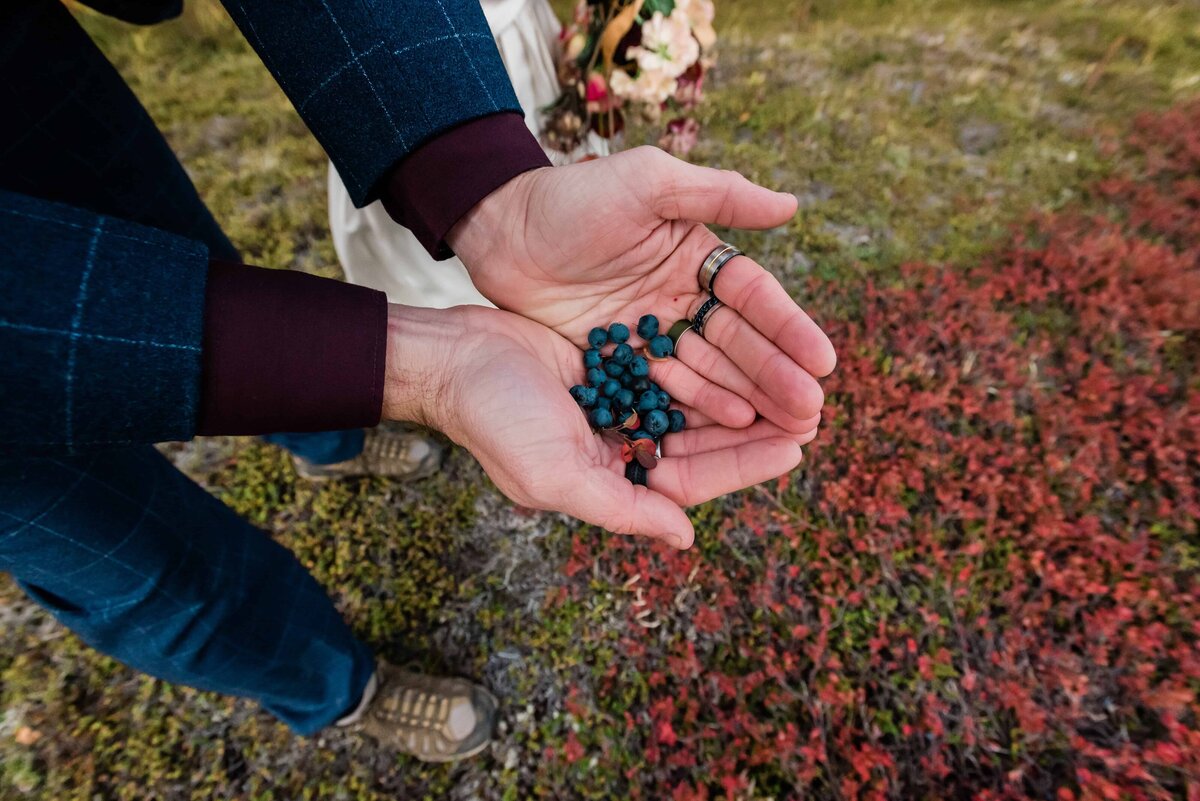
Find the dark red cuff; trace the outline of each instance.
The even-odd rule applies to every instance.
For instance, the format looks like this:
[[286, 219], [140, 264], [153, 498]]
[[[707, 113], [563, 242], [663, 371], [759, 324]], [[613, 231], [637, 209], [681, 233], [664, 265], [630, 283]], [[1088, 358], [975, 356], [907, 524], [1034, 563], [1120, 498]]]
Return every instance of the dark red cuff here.
[[549, 160], [519, 113], [505, 112], [476, 119], [452, 129], [422, 145], [403, 159], [384, 180], [380, 198], [391, 217], [409, 229], [434, 258], [444, 259], [454, 255], [444, 240], [451, 228], [476, 204], [512, 178], [531, 169], [550, 166]]
[[201, 435], [320, 431], [368, 427], [379, 423], [382, 408], [386, 352], [387, 302], [383, 292], [292, 271], [272, 270], [214, 260], [210, 262], [206, 292], [200, 397], [197, 431]]

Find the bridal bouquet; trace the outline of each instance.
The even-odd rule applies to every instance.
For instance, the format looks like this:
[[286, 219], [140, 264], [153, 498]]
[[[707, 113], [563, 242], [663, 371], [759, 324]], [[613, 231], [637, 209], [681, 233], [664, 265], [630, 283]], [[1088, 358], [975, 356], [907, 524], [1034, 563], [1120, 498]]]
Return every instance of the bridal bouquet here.
[[670, 152], [684, 156], [695, 143], [700, 126], [689, 114], [701, 100], [703, 83], [717, 36], [713, 28], [714, 9], [712, 0], [579, 0], [571, 22], [563, 27], [559, 76], [565, 91], [548, 110], [545, 138], [550, 146], [568, 153], [574, 150], [591, 131], [610, 139], [624, 129], [626, 114], [635, 114], [653, 123], [669, 116], [659, 145]]

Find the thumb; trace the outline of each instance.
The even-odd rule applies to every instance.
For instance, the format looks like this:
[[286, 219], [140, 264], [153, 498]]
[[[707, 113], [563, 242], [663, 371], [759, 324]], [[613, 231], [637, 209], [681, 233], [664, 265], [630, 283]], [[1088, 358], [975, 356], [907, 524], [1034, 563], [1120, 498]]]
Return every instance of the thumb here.
[[798, 203], [794, 195], [774, 191], [757, 185], [735, 171], [713, 169], [687, 163], [654, 148], [646, 148], [659, 155], [646, 154], [655, 163], [642, 173], [651, 178], [642, 182], [651, 194], [649, 202], [654, 212], [664, 219], [685, 220], [734, 228], [765, 229], [784, 224], [796, 213]]
[[636, 486], [608, 469], [594, 467], [583, 473], [583, 480], [572, 484], [580, 489], [570, 491], [563, 499], [560, 507], [562, 511], [615, 533], [644, 535], [680, 549], [689, 548], [694, 539], [694, 529], [688, 517], [679, 506], [664, 496], [643, 486]]

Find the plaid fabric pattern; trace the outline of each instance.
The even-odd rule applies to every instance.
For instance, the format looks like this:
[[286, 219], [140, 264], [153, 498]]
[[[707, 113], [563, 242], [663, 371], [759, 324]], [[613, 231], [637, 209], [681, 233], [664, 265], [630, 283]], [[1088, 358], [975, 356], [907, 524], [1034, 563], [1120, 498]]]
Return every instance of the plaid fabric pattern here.
[[204, 287], [209, 263], [206, 246], [159, 230], [0, 190], [0, 354], [0, 455], [19, 453], [71, 453], [84, 449], [191, 437], [199, 382]]
[[183, 476], [155, 449], [145, 446], [75, 457], [0, 460], [0, 569], [13, 573], [26, 591], [89, 644], [136, 668], [169, 681], [256, 700], [299, 733], [308, 734], [334, 722], [356, 703], [375, 668], [369, 648], [356, 640], [320, 586], [291, 553]]
[[377, 198], [378, 182], [393, 165], [425, 141], [468, 120], [503, 111], [522, 113], [478, 0], [223, 0], [228, 11], [330, 156], [355, 203], [360, 206]]

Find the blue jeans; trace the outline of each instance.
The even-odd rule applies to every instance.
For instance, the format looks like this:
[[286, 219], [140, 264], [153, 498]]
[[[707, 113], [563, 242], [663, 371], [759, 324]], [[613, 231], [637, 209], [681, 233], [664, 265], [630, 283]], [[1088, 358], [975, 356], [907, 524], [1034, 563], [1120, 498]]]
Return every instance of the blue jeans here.
[[92, 646], [137, 669], [172, 682], [254, 699], [300, 734], [310, 734], [336, 721], [357, 703], [375, 667], [370, 649], [353, 635], [321, 587], [291, 553], [184, 476], [153, 448], [140, 447], [73, 457], [53, 458], [0, 458], [0, 569], [11, 573], [29, 595]]
[[332, 464], [354, 458], [362, 452], [366, 433], [361, 429], [353, 429], [327, 432], [309, 433], [281, 433], [266, 435], [261, 438], [265, 441], [283, 447], [297, 456], [317, 465]]

